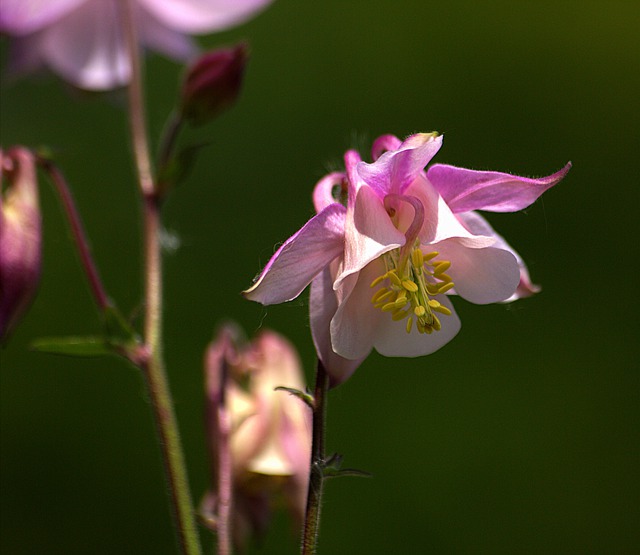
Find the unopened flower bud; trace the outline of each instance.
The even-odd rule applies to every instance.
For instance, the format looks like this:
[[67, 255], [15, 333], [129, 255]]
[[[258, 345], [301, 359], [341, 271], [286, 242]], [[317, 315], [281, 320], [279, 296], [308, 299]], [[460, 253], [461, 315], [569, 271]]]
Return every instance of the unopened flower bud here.
[[39, 206], [36, 173], [36, 163], [33, 153], [22, 147], [15, 147], [6, 152], [0, 151], [0, 173], [2, 184], [2, 192], [0, 196], [0, 341], [4, 340], [30, 303], [37, 289], [41, 267], [41, 218]]
[[248, 57], [248, 49], [246, 44], [241, 44], [234, 47], [218, 49], [206, 53], [199, 57], [188, 70], [182, 86], [181, 111], [182, 117], [193, 125], [200, 125], [212, 119], [234, 104], [240, 92], [245, 68]]

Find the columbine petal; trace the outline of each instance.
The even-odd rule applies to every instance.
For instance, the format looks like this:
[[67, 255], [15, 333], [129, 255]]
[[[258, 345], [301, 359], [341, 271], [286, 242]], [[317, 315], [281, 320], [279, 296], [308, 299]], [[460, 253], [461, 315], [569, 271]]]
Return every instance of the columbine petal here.
[[447, 272], [454, 281], [456, 293], [467, 300], [476, 304], [485, 304], [503, 301], [511, 296], [517, 288], [520, 277], [520, 272], [517, 260], [511, 252], [494, 247], [476, 248], [471, 248], [454, 238], [432, 245], [433, 249], [439, 252], [439, 259], [451, 261], [451, 267]]
[[460, 220], [472, 233], [477, 234], [494, 237], [495, 240], [494, 247], [509, 251], [516, 259], [518, 263], [520, 271], [520, 281], [515, 293], [502, 302], [509, 302], [531, 296], [536, 293], [540, 292], [541, 288], [537, 285], [533, 284], [530, 278], [526, 265], [516, 250], [508, 244], [504, 238], [495, 231], [483, 216], [476, 212], [467, 212], [456, 215]]
[[344, 266], [341, 273], [337, 277], [333, 288], [337, 288], [346, 277], [359, 271], [369, 263], [384, 253], [404, 245], [406, 237], [393, 224], [381, 200], [370, 187], [361, 187], [357, 192], [353, 210], [347, 210], [345, 226], [344, 261]]
[[[338, 299], [333, 287], [333, 278], [334, 270], [329, 266], [315, 277], [311, 284], [309, 306], [312, 337], [318, 356], [330, 377], [332, 388], [347, 380], [363, 361], [365, 356], [354, 360], [343, 358], [334, 351], [331, 342], [330, 323], [338, 308]], [[336, 260], [330, 266], [337, 266]]]
[[389, 315], [375, 308], [371, 302], [372, 290], [369, 285], [375, 278], [385, 271], [384, 264], [378, 259], [366, 266], [357, 276], [357, 282], [350, 294], [340, 302], [335, 315], [330, 325], [331, 344], [334, 350], [339, 356], [353, 360], [360, 360], [366, 358], [372, 349], [377, 329], [384, 321], [389, 319]]
[[28, 34], [38, 30], [54, 22], [88, 0], [3, 0], [0, 4], [0, 31], [18, 35]]
[[418, 134], [410, 137], [403, 142], [397, 150], [384, 152], [372, 165], [362, 162], [358, 164], [357, 171], [361, 179], [377, 192], [381, 198], [390, 193], [403, 194], [406, 189], [438, 151], [442, 143], [442, 136], [434, 136], [434, 134]]
[[48, 66], [78, 87], [91, 90], [109, 89], [125, 84], [129, 78], [130, 70], [123, 38], [119, 29], [115, 24], [118, 20], [117, 7], [114, 2], [98, 2], [92, 0], [67, 15], [55, 25], [43, 30], [40, 45], [42, 56]]
[[341, 254], [344, 248], [344, 214], [346, 210], [342, 205], [336, 203], [327, 207], [309, 221], [277, 250], [253, 286], [244, 292], [245, 297], [266, 305], [279, 303], [291, 300], [299, 295], [318, 273], [335, 258]]
[[[347, 175], [343, 172], [332, 172], [320, 180], [315, 186], [313, 194], [313, 201], [315, 210], [318, 213], [331, 204], [335, 203], [337, 201], [333, 193], [335, 187], [346, 188], [345, 180]], [[343, 191], [346, 195], [346, 190]]]
[[183, 33], [196, 34], [219, 31], [244, 22], [260, 10], [266, 7], [272, 0], [139, 0], [137, 1], [167, 26]]
[[536, 179], [521, 177], [499, 172], [487, 171], [476, 171], [447, 165], [435, 164], [428, 169], [427, 176], [436, 189], [443, 197], [454, 213], [481, 210], [500, 212], [514, 212], [525, 208], [530, 205], [545, 191], [558, 183], [567, 173], [572, 166], [569, 162], [563, 169], [549, 176]]
[[384, 356], [397, 357], [416, 357], [430, 354], [438, 350], [451, 340], [461, 328], [461, 323], [449, 299], [444, 295], [439, 295], [433, 298], [451, 311], [450, 315], [440, 317], [441, 329], [430, 334], [419, 334], [416, 329], [411, 333], [407, 333], [403, 324], [395, 321], [388, 317], [383, 320], [376, 331], [374, 342], [374, 349]]

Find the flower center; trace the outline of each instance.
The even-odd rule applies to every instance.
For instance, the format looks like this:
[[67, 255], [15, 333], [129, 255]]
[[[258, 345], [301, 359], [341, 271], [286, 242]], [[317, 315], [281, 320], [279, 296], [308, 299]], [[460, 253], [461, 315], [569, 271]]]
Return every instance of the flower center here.
[[384, 285], [376, 291], [371, 300], [374, 306], [385, 312], [389, 312], [394, 321], [401, 321], [407, 318], [406, 327], [407, 334], [411, 332], [415, 315], [417, 330], [421, 333], [430, 334], [441, 329], [441, 323], [435, 313], [450, 315], [451, 311], [436, 300], [429, 297], [447, 292], [455, 286], [451, 277], [444, 272], [452, 265], [449, 261], [437, 260], [438, 252], [422, 253], [418, 240], [408, 255], [403, 256], [402, 249], [397, 249], [383, 255], [386, 271], [371, 283], [372, 288], [382, 284]]

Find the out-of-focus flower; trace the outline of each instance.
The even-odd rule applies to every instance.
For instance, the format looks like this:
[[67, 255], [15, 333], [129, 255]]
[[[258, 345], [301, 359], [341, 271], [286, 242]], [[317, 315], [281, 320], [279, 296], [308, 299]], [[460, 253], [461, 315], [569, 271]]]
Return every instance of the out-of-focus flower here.
[[[0, 4], [0, 31], [13, 37], [11, 63], [14, 73], [25, 73], [45, 66], [78, 87], [90, 90], [106, 90], [125, 85], [130, 80], [130, 70], [121, 18], [122, 0], [3, 0]], [[197, 50], [189, 35], [221, 31], [242, 23], [269, 4], [272, 0], [129, 0], [132, 5], [141, 45], [175, 59], [186, 60], [194, 56]]]
[[[436, 351], [454, 337], [461, 327], [448, 296], [454, 293], [476, 304], [509, 301], [536, 292], [521, 258], [475, 210], [511, 212], [523, 209], [565, 176], [571, 164], [553, 175], [536, 180], [494, 172], [478, 172], [439, 164], [422, 171], [441, 146], [442, 137], [434, 133], [412, 135], [403, 142], [391, 135], [381, 136], [373, 145], [373, 163], [364, 163], [355, 150], [345, 153], [346, 172], [334, 172], [317, 183], [313, 198], [317, 214], [279, 248], [245, 296], [266, 305], [283, 302], [295, 298], [312, 282], [310, 300], [311, 327], [316, 348], [335, 385], [347, 379], [373, 348], [385, 356], [420, 356]], [[337, 200], [346, 194], [346, 206]]]
[[248, 55], [246, 44], [241, 44], [234, 47], [217, 49], [206, 53], [197, 59], [188, 70], [183, 83], [181, 99], [181, 116], [194, 125], [200, 125], [212, 119], [235, 103], [240, 92]]
[[41, 266], [41, 219], [38, 196], [35, 157], [30, 151], [22, 147], [15, 147], [3, 153], [0, 149], [0, 176], [2, 183], [2, 194], [0, 194], [0, 341], [4, 340], [27, 308], [34, 296], [39, 282]]
[[[235, 545], [242, 548], [250, 537], [261, 537], [267, 530], [273, 505], [280, 499], [284, 500], [296, 525], [301, 525], [305, 510], [311, 451], [311, 411], [299, 398], [274, 388], [281, 386], [304, 391], [304, 385], [300, 361], [294, 347], [283, 337], [271, 331], [264, 331], [248, 345], [240, 346], [233, 328], [224, 328], [208, 349], [205, 361], [207, 397], [207, 423], [213, 469], [213, 482], [217, 484], [219, 470], [217, 464], [220, 427], [218, 408], [223, 401], [230, 419], [230, 448], [233, 487], [232, 504], [232, 532]], [[216, 496], [210, 491], [203, 503], [203, 513], [216, 514]]]

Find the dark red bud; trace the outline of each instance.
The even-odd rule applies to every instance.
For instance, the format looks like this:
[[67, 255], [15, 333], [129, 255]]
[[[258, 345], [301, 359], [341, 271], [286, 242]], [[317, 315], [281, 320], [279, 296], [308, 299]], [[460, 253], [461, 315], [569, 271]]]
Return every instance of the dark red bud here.
[[182, 86], [181, 113], [182, 117], [193, 125], [200, 125], [214, 118], [234, 104], [240, 93], [245, 69], [248, 58], [248, 47], [244, 43], [233, 47], [217, 49], [203, 54], [188, 70]]

